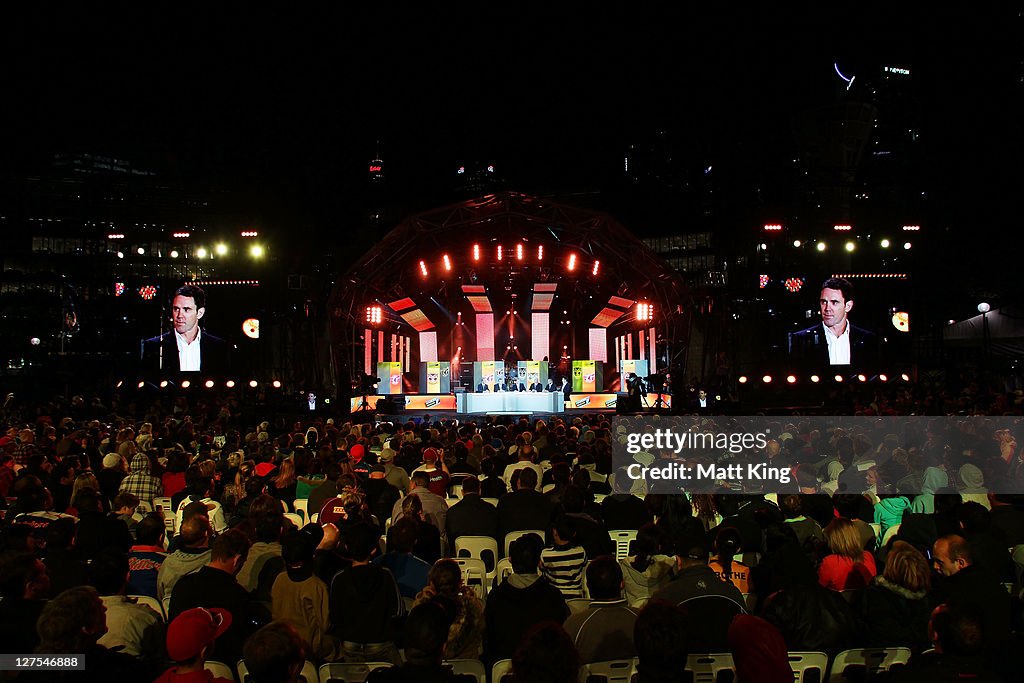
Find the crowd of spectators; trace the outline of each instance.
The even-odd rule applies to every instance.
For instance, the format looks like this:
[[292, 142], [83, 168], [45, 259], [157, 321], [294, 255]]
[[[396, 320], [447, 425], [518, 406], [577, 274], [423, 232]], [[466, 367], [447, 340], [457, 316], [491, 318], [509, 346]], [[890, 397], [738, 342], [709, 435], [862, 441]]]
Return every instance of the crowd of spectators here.
[[[612, 449], [625, 430], [605, 415], [415, 420], [358, 424], [276, 418], [247, 425], [230, 406], [190, 405], [181, 400], [144, 409], [54, 404], [16, 417], [0, 443], [0, 499], [6, 508], [0, 533], [0, 641], [8, 653], [86, 654], [90, 670], [51, 675], [52, 680], [200, 681], [205, 661], [244, 663], [251, 681], [294, 680], [304, 662], [390, 662], [395, 668], [373, 674], [381, 680], [444, 680], [443, 659], [510, 660], [518, 680], [569, 681], [584, 663], [638, 656], [640, 681], [678, 680], [688, 652], [733, 652], [739, 670], [766, 672], [744, 680], [783, 680], [786, 651], [838, 652], [857, 646], [910, 647], [915, 657], [900, 675], [919, 681], [939, 670], [1013, 679], [1018, 663], [1024, 545], [1024, 500], [1007, 484], [1023, 472], [1024, 422], [1007, 431], [989, 429], [983, 416], [927, 426], [917, 440], [876, 430], [817, 432], [795, 417], [783, 418], [761, 455], [794, 472], [793, 490], [770, 494], [713, 487], [686, 495], [663, 494], [612, 470]], [[472, 585], [453, 557], [457, 539], [467, 536], [492, 538], [505, 571], [485, 587]], [[609, 531], [636, 532], [628, 552], [620, 552]], [[905, 482], [917, 463], [925, 472], [920, 482]]]

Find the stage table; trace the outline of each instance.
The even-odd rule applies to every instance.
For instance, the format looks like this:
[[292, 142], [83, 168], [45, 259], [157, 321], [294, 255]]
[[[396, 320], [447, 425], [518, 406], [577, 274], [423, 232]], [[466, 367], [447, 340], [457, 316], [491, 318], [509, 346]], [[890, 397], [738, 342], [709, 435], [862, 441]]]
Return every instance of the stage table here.
[[456, 393], [458, 413], [531, 413], [535, 412], [552, 413], [559, 413], [564, 412], [564, 395], [560, 392], [484, 392], [480, 393]]

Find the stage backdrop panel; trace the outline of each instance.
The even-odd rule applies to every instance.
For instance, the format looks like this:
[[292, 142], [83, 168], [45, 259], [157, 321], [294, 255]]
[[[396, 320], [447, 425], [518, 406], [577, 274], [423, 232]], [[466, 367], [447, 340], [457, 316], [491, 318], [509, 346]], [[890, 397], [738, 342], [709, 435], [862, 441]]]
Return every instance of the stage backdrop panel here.
[[444, 362], [432, 361], [432, 362], [420, 362], [419, 390], [421, 394], [446, 394], [451, 392], [450, 384], [451, 376], [450, 362]]
[[396, 395], [402, 393], [402, 366], [401, 362], [377, 362], [377, 375], [379, 382], [377, 388], [377, 394], [382, 395]]
[[473, 363], [473, 391], [478, 391], [482, 385], [486, 387], [486, 391], [491, 392], [495, 392], [495, 371], [496, 361], [477, 361]]
[[548, 363], [540, 361], [517, 361], [517, 367], [518, 381], [525, 386], [528, 391], [533, 383], [540, 383], [542, 387], [545, 385], [548, 375]]
[[572, 363], [572, 391], [579, 393], [595, 393], [603, 391], [604, 383], [603, 373], [604, 371], [604, 363], [599, 361], [589, 360], [574, 360]]
[[628, 359], [622, 359], [619, 363], [619, 372], [623, 383], [622, 385], [625, 389], [625, 379], [630, 373], [634, 373], [640, 377], [645, 378], [650, 374], [648, 370], [649, 366], [649, 361], [645, 360]]

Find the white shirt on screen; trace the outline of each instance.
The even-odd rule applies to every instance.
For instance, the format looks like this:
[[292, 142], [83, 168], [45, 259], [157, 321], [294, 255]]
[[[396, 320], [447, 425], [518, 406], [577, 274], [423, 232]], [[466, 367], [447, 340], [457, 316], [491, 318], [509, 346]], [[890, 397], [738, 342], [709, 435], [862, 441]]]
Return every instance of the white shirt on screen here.
[[197, 335], [195, 339], [192, 343], [188, 343], [183, 336], [175, 331], [175, 334], [179, 358], [179, 367], [181, 371], [195, 371], [197, 372], [201, 370], [201, 352], [200, 348], [201, 334], [201, 328], [197, 328]]
[[832, 330], [823, 324], [825, 331], [825, 336], [828, 346], [829, 357], [831, 365], [849, 365], [851, 362], [850, 339], [850, 324], [847, 319], [844, 331], [841, 335], [837, 336], [832, 332]]

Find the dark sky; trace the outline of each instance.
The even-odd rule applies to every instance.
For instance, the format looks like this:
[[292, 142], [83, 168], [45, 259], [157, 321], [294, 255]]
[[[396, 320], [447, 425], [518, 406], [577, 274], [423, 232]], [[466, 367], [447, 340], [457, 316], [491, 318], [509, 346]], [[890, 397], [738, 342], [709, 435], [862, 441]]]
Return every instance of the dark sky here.
[[593, 4], [548, 3], [546, 12], [510, 4], [500, 8], [420, 9], [374, 14], [350, 12], [341, 4], [314, 12], [268, 9], [240, 3], [231, 8], [98, 10], [80, 4], [8, 15], [2, 20], [4, 165], [17, 169], [34, 165], [58, 150], [117, 154], [172, 177], [278, 199], [285, 205], [314, 203], [328, 194], [355, 199], [363, 190], [365, 165], [379, 143], [392, 183], [400, 191], [429, 194], [433, 181], [460, 159], [495, 159], [510, 180], [526, 189], [568, 189], [600, 186], [629, 141], [662, 127], [713, 150], [749, 150], [749, 159], [768, 163], [784, 149], [795, 113], [830, 102], [838, 82], [831, 65], [837, 59], [848, 73], [875, 71], [882, 62], [912, 65], [945, 166], [951, 172], [971, 168], [970, 179], [980, 188], [1008, 180], [1002, 168], [1013, 156], [1006, 135], [1019, 147], [1020, 22], [1015, 10], [974, 8], [966, 15], [953, 10], [853, 3], [828, 8], [784, 2], [757, 9], [701, 9], [686, 5], [668, 9], [595, 12]]

